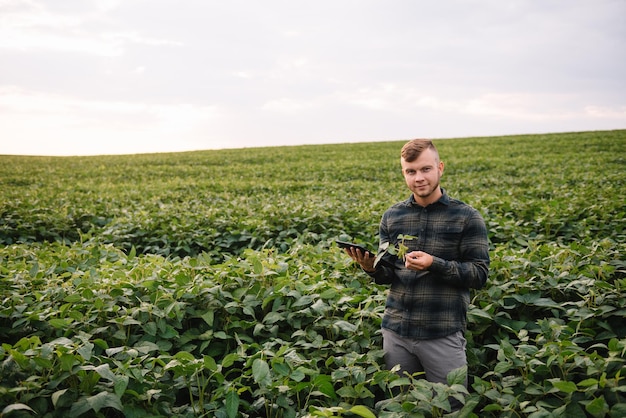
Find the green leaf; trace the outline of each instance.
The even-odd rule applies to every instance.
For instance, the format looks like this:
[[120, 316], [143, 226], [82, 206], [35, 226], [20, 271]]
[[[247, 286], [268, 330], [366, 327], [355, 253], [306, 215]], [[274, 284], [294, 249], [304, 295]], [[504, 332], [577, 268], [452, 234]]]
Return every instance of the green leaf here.
[[51, 399], [54, 407], [56, 408], [57, 406], [57, 404], [62, 396], [69, 390], [67, 389], [63, 389], [57, 391], [52, 394]]
[[240, 355], [236, 353], [229, 353], [223, 358], [222, 363], [222, 367], [227, 368], [231, 367], [234, 363], [236, 361], [241, 359]]
[[238, 393], [234, 390], [230, 390], [226, 393], [225, 402], [226, 410], [228, 418], [235, 418], [238, 412], [240, 400]]
[[343, 320], [339, 320], [333, 324], [341, 330], [348, 333], [353, 333], [357, 330], [357, 326], [349, 322]]
[[255, 382], [259, 384], [262, 387], [267, 387], [271, 385], [271, 380], [270, 369], [268, 363], [262, 359], [258, 358], [253, 361], [252, 367], [252, 371]]
[[35, 357], [31, 359], [38, 365], [36, 366], [46, 369], [48, 369], [53, 367], [53, 363], [50, 359], [46, 358], [39, 357]]
[[458, 385], [465, 385], [467, 380], [467, 366], [464, 366], [453, 370], [448, 373], [447, 378], [447, 382], [449, 386]]
[[70, 319], [53, 318], [48, 321], [51, 326], [55, 328], [60, 329], [68, 328], [69, 326], [73, 321]]
[[478, 318], [483, 319], [488, 321], [492, 321], [493, 319], [493, 315], [481, 309], [475, 308], [470, 308], [467, 313], [468, 319], [472, 322], [478, 322]]
[[192, 354], [186, 351], [178, 351], [173, 357], [178, 360], [179, 360], [184, 363], [192, 362], [196, 359], [195, 358]]
[[322, 393], [328, 397], [332, 399], [336, 399], [336, 395], [332, 381], [331, 376], [320, 374], [315, 377], [313, 381], [314, 386]]
[[150, 341], [143, 340], [139, 342], [132, 348], [134, 348], [139, 352], [142, 354], [147, 354], [152, 352], [159, 351], [159, 346], [156, 344]]
[[388, 252], [389, 251], [385, 249], [384, 251], [380, 251], [376, 256], [373, 264], [376, 269], [383, 258]]
[[7, 415], [12, 412], [20, 410], [25, 410], [34, 413], [36, 413], [32, 408], [25, 404], [21, 403], [16, 403], [6, 406], [2, 411], [2, 416]]
[[213, 371], [217, 371], [218, 369], [217, 363], [213, 357], [206, 355], [204, 356], [203, 357], [204, 367], [208, 370]]
[[306, 376], [306, 375], [301, 367], [299, 367], [293, 371], [290, 376], [291, 379], [297, 382], [301, 382]]
[[73, 355], [68, 353], [63, 353], [59, 358], [59, 362], [60, 364], [61, 370], [68, 371], [70, 371], [75, 365], [79, 364], [79, 362], [77, 358]]
[[501, 361], [496, 364], [493, 371], [499, 374], [503, 374], [510, 370], [512, 367], [512, 363], [509, 361]]
[[35, 262], [29, 271], [29, 274], [31, 278], [35, 278], [37, 275], [39, 271], [39, 264]]
[[101, 392], [93, 396], [80, 398], [76, 403], [71, 406], [70, 413], [73, 416], [77, 416], [92, 410], [95, 412], [99, 412], [103, 408], [109, 407], [123, 412], [123, 407], [118, 397], [110, 392]]
[[503, 409], [503, 407], [501, 405], [494, 403], [486, 405], [483, 409], [483, 411], [488, 412], [498, 411], [502, 411]]
[[313, 301], [313, 296], [311, 295], [303, 295], [291, 306], [294, 307], [301, 307], [310, 305]]
[[376, 415], [370, 411], [367, 407], [361, 405], [357, 405], [350, 408], [349, 411], [350, 412], [364, 418], [376, 418]]
[[609, 408], [603, 396], [594, 399], [585, 406], [585, 410], [589, 413], [595, 417], [603, 417], [609, 412]]
[[584, 387], [597, 386], [599, 382], [598, 379], [593, 378], [589, 378], [584, 380], [583, 380], [578, 383], [578, 386]]
[[129, 377], [124, 375], [120, 376], [116, 376], [114, 382], [114, 392], [120, 400], [125, 393], [129, 383]]
[[116, 380], [116, 376], [115, 375], [110, 369], [110, 368], [109, 364], [103, 364], [98, 366], [94, 369], [101, 377], [106, 379], [112, 382]]
[[263, 319], [263, 323], [268, 324], [273, 324], [280, 321], [284, 321], [285, 320], [285, 316], [283, 313], [271, 311]]
[[253, 270], [254, 274], [259, 275], [262, 273], [263, 273], [263, 265], [259, 259], [254, 259], [253, 262]]
[[526, 327], [527, 323], [526, 321], [511, 320], [507, 318], [501, 317], [495, 317], [494, 320], [497, 324], [506, 329], [512, 331], [516, 333], [520, 331]]
[[619, 404], [615, 404], [611, 407], [610, 414], [611, 417], [626, 417], [626, 403], [617, 403]]
[[146, 333], [147, 334], [151, 336], [156, 336], [157, 334], [157, 326], [155, 322], [151, 321], [152, 322], [145, 323], [142, 328]]
[[89, 361], [91, 358], [93, 354], [94, 344], [90, 343], [85, 343], [85, 344], [77, 349], [78, 354], [82, 356], [85, 361]]
[[208, 326], [212, 327], [214, 323], [214, 311], [212, 310], [208, 310], [203, 314], [202, 313], [201, 318], [205, 321]]
[[577, 418], [586, 418], [588, 415], [583, 411], [582, 406], [575, 402], [570, 402], [561, 407], [554, 410], [553, 415], [558, 417]]
[[557, 380], [551, 380], [552, 385], [556, 388], [563, 392], [568, 393], [572, 393], [577, 391], [577, 386], [574, 382]]
[[79, 294], [73, 294], [66, 296], [64, 299], [64, 301], [70, 303], [74, 303], [78, 302], [82, 300], [82, 296]]
[[356, 390], [353, 386], [343, 386], [336, 391], [337, 395], [343, 398], [357, 398], [358, 394]]
[[320, 295], [320, 298], [325, 300], [326, 299], [332, 299], [336, 298], [339, 294], [338, 290], [334, 287], [330, 287], [322, 292]]

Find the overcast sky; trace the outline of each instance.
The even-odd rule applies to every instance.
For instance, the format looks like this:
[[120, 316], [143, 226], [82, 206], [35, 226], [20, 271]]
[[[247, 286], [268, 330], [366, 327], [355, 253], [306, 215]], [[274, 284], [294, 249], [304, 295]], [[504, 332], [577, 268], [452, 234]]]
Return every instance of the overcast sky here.
[[0, 154], [75, 155], [136, 153], [279, 145], [398, 140], [420, 137], [438, 138], [617, 129], [626, 129], [626, 0], [318, 0], [314, 1], [168, 0], [0, 0]]

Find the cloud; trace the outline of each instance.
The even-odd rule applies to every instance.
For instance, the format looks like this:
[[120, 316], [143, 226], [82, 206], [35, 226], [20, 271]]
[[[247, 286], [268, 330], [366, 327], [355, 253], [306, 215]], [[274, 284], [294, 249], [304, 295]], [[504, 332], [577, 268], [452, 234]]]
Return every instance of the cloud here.
[[301, 113], [308, 110], [318, 108], [319, 104], [315, 100], [309, 101], [282, 97], [284, 98], [273, 99], [267, 102], [261, 106], [262, 110], [288, 114], [292, 114]]
[[593, 118], [606, 119], [612, 119], [626, 121], [626, 106], [609, 107], [603, 106], [586, 106], [585, 111], [586, 115]]
[[420, 89], [409, 83], [382, 83], [374, 86], [336, 92], [334, 99], [339, 102], [376, 111], [406, 114], [417, 113], [422, 109], [450, 114], [464, 114], [480, 117], [496, 117], [530, 121], [571, 119], [581, 117], [596, 117], [626, 121], [624, 111], [625, 106], [604, 107], [586, 104], [589, 99], [577, 92], [545, 91], [521, 91], [514, 88], [502, 88], [497, 92], [482, 92], [474, 93], [469, 89], [460, 91], [455, 95], [443, 90], [438, 92], [428, 88]]
[[123, 54], [129, 44], [139, 44], [153, 46], [183, 46], [182, 42], [145, 36], [136, 31], [125, 31], [105, 30], [108, 25], [106, 13], [116, 9], [121, 2], [104, 0], [83, 3], [88, 10], [72, 11], [54, 11], [47, 7], [45, 3], [33, 1], [6, 0], [0, 4], [0, 49], [20, 51], [40, 51], [73, 52], [108, 57], [115, 57]]
[[[205, 141], [207, 129], [219, 122], [222, 115], [215, 106], [200, 106], [187, 103], [158, 104], [139, 102], [124, 102], [88, 100], [67, 96], [25, 90], [12, 86], [2, 86], [0, 90], [0, 124], [11, 136], [3, 146], [2, 153], [14, 153], [11, 148], [20, 149], [22, 154], [48, 154], [53, 155], [82, 154], [130, 153], [139, 152], [149, 144], [154, 151], [170, 151], [180, 149], [199, 149], [210, 145], [210, 141]], [[25, 140], [32, 146], [25, 153], [22, 144]]]
[[502, 93], [489, 93], [465, 102], [461, 110], [462, 112], [477, 116], [493, 116], [497, 117], [531, 121], [534, 120], [544, 120], [552, 118], [566, 118], [574, 116], [576, 109], [567, 109], [563, 107], [563, 103], [568, 103], [568, 95], [558, 94], [553, 95], [549, 94], [536, 94], [520, 92], [504, 92]]
[[171, 40], [154, 38], [143, 36], [136, 32], [114, 32], [102, 34], [102, 39], [109, 40], [114, 43], [125, 44], [139, 44], [151, 46], [184, 46], [183, 42]]

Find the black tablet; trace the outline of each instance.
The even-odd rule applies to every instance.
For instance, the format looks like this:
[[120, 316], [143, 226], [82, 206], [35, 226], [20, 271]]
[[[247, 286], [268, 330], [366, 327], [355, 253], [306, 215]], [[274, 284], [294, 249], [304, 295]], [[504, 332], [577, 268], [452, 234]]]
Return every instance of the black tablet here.
[[363, 246], [359, 244], [343, 241], [341, 241], [337, 240], [336, 242], [339, 247], [342, 248], [353, 248], [361, 250], [362, 253], [368, 252], [373, 255], [375, 253], [368, 249]]

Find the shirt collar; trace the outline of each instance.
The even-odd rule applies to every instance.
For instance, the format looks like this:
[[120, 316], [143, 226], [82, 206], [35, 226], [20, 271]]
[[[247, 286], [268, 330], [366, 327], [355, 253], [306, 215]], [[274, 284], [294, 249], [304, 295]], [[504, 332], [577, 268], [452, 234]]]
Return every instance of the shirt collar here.
[[[448, 206], [450, 202], [450, 199], [445, 189], [441, 187], [442, 195], [437, 201], [430, 205], [441, 204]], [[407, 206], [421, 206], [417, 203], [416, 202], [413, 194], [411, 194], [407, 200], [405, 202]]]

